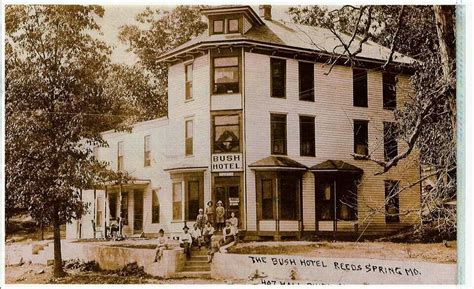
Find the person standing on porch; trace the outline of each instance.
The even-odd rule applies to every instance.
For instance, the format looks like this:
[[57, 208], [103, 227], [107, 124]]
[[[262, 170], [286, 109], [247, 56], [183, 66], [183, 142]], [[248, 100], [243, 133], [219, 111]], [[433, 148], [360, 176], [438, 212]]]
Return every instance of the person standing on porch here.
[[225, 209], [223, 206], [222, 200], [221, 202], [220, 200], [217, 202], [216, 215], [217, 230], [220, 231], [223, 229], [225, 220]]
[[236, 237], [238, 236], [238, 224], [239, 222], [237, 217], [236, 217], [234, 212], [231, 212], [231, 218], [229, 218], [229, 220], [231, 224], [231, 225], [234, 229]]
[[212, 201], [208, 201], [207, 203], [207, 207], [206, 207], [205, 211], [207, 218], [208, 221], [211, 222], [212, 226], [215, 226], [215, 222], [214, 209], [213, 202]]
[[201, 207], [201, 209], [199, 209], [199, 214], [197, 215], [196, 222], [197, 226], [201, 232], [208, 220], [207, 215], [204, 215], [204, 211]]
[[191, 258], [192, 237], [190, 233], [189, 234], [189, 229], [186, 224], [183, 228], [183, 233], [180, 238], [180, 247], [184, 248], [184, 252], [186, 256], [187, 260]]

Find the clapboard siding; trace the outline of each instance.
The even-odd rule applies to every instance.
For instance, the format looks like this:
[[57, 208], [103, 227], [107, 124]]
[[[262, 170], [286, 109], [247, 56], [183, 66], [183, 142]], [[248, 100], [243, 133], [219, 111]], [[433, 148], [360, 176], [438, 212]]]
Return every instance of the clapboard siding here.
[[[287, 59], [286, 99], [270, 98], [270, 56], [246, 52], [245, 57], [245, 76], [246, 152], [246, 163], [250, 164], [270, 155], [270, 113], [282, 113], [287, 115], [287, 144], [289, 157], [307, 166], [311, 166], [329, 159], [342, 160], [362, 168], [364, 172], [358, 194], [359, 216], [359, 229], [367, 227], [367, 233], [396, 229], [418, 221], [417, 213], [403, 215], [407, 210], [418, 209], [420, 205], [420, 186], [414, 186], [400, 193], [400, 210], [402, 214], [400, 224], [385, 224], [384, 209], [384, 179], [401, 180], [400, 188], [407, 186], [419, 179], [419, 168], [416, 153], [389, 172], [382, 175], [376, 175], [381, 169], [375, 162], [354, 159], [351, 155], [353, 151], [353, 123], [354, 119], [369, 120], [369, 150], [372, 156], [378, 159], [383, 159], [383, 122], [394, 121], [393, 111], [383, 109], [382, 96], [383, 87], [381, 71], [368, 71], [368, 108], [353, 107], [352, 68], [345, 66], [335, 66], [330, 74], [326, 74], [328, 67], [320, 63], [315, 64], [315, 102], [300, 101], [298, 94], [298, 60]], [[315, 115], [316, 143], [316, 157], [299, 157], [299, 115]], [[314, 229], [314, 183], [305, 177], [303, 181], [303, 223], [306, 231]], [[255, 173], [248, 169], [247, 180], [248, 231], [256, 229]], [[410, 91], [408, 76], [399, 76], [397, 86], [399, 105]], [[379, 209], [377, 214], [373, 213], [375, 209]]]

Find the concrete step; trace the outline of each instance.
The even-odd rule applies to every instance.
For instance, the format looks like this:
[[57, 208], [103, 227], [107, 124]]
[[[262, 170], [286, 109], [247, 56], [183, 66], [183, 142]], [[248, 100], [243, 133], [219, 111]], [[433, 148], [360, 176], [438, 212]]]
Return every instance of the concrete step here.
[[207, 279], [211, 279], [211, 275], [210, 271], [183, 271], [173, 274], [173, 278], [192, 278]]
[[194, 265], [201, 265], [208, 264], [208, 262], [207, 257], [204, 261], [204, 259], [196, 260], [186, 260], [185, 264]]
[[207, 265], [201, 266], [189, 266], [185, 265], [183, 269], [183, 271], [188, 271], [197, 272], [195, 271], [204, 272], [210, 272], [210, 266], [205, 266]]
[[207, 255], [203, 256], [190, 256], [192, 257], [188, 260], [186, 261], [207, 261], [208, 259]]

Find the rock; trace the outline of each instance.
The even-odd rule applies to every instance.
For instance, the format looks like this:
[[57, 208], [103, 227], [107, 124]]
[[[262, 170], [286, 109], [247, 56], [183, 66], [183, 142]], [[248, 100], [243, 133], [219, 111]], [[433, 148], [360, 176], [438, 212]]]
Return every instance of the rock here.
[[45, 273], [45, 270], [43, 269], [41, 269], [36, 272], [37, 275]]
[[47, 262], [47, 266], [51, 266], [54, 265], [54, 259], [48, 259]]

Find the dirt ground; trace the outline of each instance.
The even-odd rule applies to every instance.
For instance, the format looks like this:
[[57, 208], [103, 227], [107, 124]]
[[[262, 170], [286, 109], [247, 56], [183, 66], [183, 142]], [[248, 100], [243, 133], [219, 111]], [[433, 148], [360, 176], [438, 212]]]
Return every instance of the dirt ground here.
[[81, 272], [76, 270], [68, 271], [67, 270], [68, 276], [61, 278], [52, 278], [52, 266], [48, 266], [35, 264], [25, 264], [21, 266], [6, 266], [5, 276], [6, 278], [5, 283], [8, 284], [222, 284], [223, 281], [208, 279], [194, 279], [190, 278], [182, 279], [163, 279], [151, 277], [125, 276], [120, 276], [116, 274], [108, 274], [97, 272]]
[[294, 241], [296, 242], [262, 242], [240, 243], [229, 250], [229, 253], [248, 254], [296, 255], [316, 257], [364, 258], [387, 260], [399, 260], [420, 261], [438, 263], [456, 263], [457, 257], [456, 243], [451, 241], [447, 244], [439, 243], [423, 244], [380, 242], [304, 242]]

